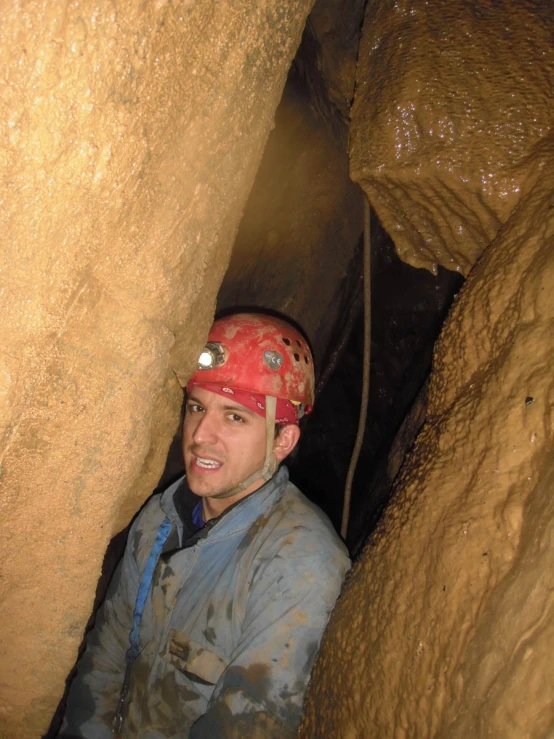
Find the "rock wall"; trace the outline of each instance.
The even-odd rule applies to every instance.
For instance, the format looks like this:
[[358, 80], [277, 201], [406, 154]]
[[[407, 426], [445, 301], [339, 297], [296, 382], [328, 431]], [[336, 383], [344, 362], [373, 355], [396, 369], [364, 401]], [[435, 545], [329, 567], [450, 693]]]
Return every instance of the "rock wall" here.
[[554, 468], [553, 459], [554, 263], [553, 175], [543, 178], [543, 186], [526, 199], [471, 274], [448, 321], [436, 352], [427, 421], [397, 484], [395, 498], [380, 529], [366, 547], [350, 577], [333, 616], [312, 679], [301, 737], [327, 736], [340, 737], [501, 737], [511, 738], [548, 736], [554, 729], [554, 701], [551, 688], [554, 677]]
[[[0, 737], [39, 737], [47, 726], [82, 637], [107, 542], [139, 506], [156, 482], [178, 417], [181, 391], [213, 316], [215, 298], [310, 2], [169, 2], [117, 4], [103, 0], [53, 3], [31, 0], [4, 6], [0, 27], [1, 101], [0, 167], [2, 171], [0, 419], [1, 536], [0, 541]], [[553, 665], [552, 352], [554, 263], [552, 105], [554, 58], [549, 5], [535, 2], [476, 3], [373, 0], [368, 6], [353, 115], [351, 172], [364, 188], [406, 262], [432, 269], [436, 263], [468, 273], [489, 242], [455, 307], [436, 352], [427, 423], [397, 485], [396, 501], [353, 572], [331, 623], [313, 679], [301, 735], [306, 737], [541, 736], [554, 731]], [[351, 54], [338, 74], [338, 101], [349, 105]]]
[[356, 96], [352, 110], [351, 145], [351, 175], [363, 186], [384, 227], [393, 238], [400, 258], [415, 266], [435, 270], [437, 264], [467, 274], [483, 249], [493, 238], [521, 198], [535, 184], [550, 153], [542, 146], [550, 131], [554, 105], [551, 93], [554, 83], [554, 31], [550, 4], [529, 0], [505, 0], [501, 2], [445, 0], [430, 3], [423, 0], [374, 0], [368, 2], [358, 62]]
[[236, 230], [311, 3], [303, 0], [283, 4], [277, 2], [127, 3], [33, 0], [3, 5], [0, 35], [2, 133], [0, 141], [2, 220], [1, 238], [0, 417], [1, 503], [0, 578], [0, 736], [21, 738], [41, 736], [49, 722], [76, 654], [90, 610], [103, 556], [111, 535], [124, 525], [155, 484], [177, 423], [181, 394], [178, 380], [185, 381], [208, 329]]
[[554, 568], [553, 364], [554, 360], [554, 140], [543, 118], [552, 100], [552, 43], [537, 3], [389, 3], [369, 4], [360, 74], [367, 75], [369, 57], [384, 55], [373, 78], [360, 77], [353, 121], [352, 168], [394, 236], [399, 252], [414, 264], [452, 263], [465, 270], [474, 264], [488, 238], [495, 236], [473, 269], [452, 310], [435, 352], [427, 421], [395, 485], [395, 497], [381, 525], [353, 569], [333, 615], [312, 678], [300, 736], [306, 738], [502, 737], [506, 739], [550, 736], [554, 730]]

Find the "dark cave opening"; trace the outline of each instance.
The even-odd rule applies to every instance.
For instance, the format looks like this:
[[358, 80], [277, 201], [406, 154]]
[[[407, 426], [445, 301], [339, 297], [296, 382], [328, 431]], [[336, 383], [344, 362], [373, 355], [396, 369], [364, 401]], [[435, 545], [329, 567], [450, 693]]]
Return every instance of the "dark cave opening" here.
[[[440, 268], [436, 276], [425, 270], [414, 268], [398, 259], [391, 239], [372, 213], [371, 281], [372, 324], [371, 343], [370, 390], [367, 422], [362, 449], [354, 480], [347, 543], [351, 552], [355, 554], [373, 530], [389, 500], [393, 481], [391, 471], [398, 471], [399, 461], [389, 462], [389, 452], [399, 430], [415, 404], [423, 404], [423, 410], [414, 415], [412, 427], [395, 450], [397, 456], [408, 452], [424, 419], [425, 407], [424, 392], [431, 368], [433, 348], [454, 297], [464, 283], [462, 275]], [[362, 308], [361, 251], [360, 247], [353, 262], [350, 276], [352, 317], [344, 316], [332, 335], [331, 346], [320, 368], [317, 399], [313, 414], [307, 421], [298, 454], [289, 464], [292, 481], [329, 515], [336, 529], [340, 529], [345, 479], [355, 441], [362, 389], [363, 325]]]

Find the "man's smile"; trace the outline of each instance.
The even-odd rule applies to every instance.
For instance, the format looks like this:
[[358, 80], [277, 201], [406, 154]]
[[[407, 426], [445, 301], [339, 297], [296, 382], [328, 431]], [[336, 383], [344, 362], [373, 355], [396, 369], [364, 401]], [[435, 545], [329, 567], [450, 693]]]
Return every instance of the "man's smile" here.
[[202, 469], [217, 469], [222, 466], [222, 462], [213, 459], [197, 456], [199, 455], [194, 455], [193, 458], [196, 465]]

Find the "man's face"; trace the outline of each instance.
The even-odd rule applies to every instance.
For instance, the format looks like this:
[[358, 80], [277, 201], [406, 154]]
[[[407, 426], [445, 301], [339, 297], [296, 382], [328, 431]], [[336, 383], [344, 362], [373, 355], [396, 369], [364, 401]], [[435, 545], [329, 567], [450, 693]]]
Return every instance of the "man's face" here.
[[[233, 401], [232, 397], [228, 398], [196, 386], [187, 397], [183, 434], [183, 453], [188, 484], [193, 493], [199, 496], [208, 498], [226, 498], [227, 494], [254, 472], [263, 468], [265, 457], [265, 418]], [[228, 498], [229, 504], [262, 485], [261, 479], [251, 485], [244, 493]]]

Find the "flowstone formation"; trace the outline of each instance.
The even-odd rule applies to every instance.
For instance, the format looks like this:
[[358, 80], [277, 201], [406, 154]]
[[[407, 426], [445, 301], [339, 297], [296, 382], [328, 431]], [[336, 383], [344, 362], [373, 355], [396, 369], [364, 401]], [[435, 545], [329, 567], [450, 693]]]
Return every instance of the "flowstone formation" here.
[[554, 730], [554, 706], [551, 687], [554, 676], [554, 505], [553, 425], [554, 381], [551, 370], [554, 359], [554, 178], [550, 173], [520, 207], [472, 272], [452, 312], [436, 351], [427, 421], [396, 486], [396, 496], [382, 524], [355, 567], [334, 612], [314, 672], [300, 736], [373, 737], [433, 736], [445, 738], [547, 736]]
[[0, 735], [5, 739], [41, 736], [46, 730], [81, 642], [107, 542], [123, 526], [156, 484], [178, 419], [181, 390], [208, 329], [236, 230], [311, 3], [303, 0], [286, 3], [112, 3], [103, 1], [50, 3], [35, 1], [5, 5], [0, 28], [2, 130], [2, 254], [0, 401], [1, 521], [0, 648]]
[[[450, 738], [548, 736], [554, 731], [554, 588], [553, 424], [554, 384], [554, 141], [542, 118], [552, 99], [552, 36], [536, 3], [504, 3], [495, 17], [489, 4], [382, 3], [369, 4], [368, 29], [359, 69], [368, 71], [367, 58], [380, 45], [384, 61], [378, 77], [357, 79], [360, 93], [353, 118], [352, 168], [394, 236], [400, 254], [415, 264], [452, 263], [471, 273], [452, 310], [435, 351], [426, 423], [396, 482], [393, 502], [351, 573], [330, 623], [311, 681], [300, 737], [372, 738], [417, 736]], [[464, 33], [468, 52], [446, 53], [445, 68], [458, 58], [456, 82], [441, 77], [440, 48], [453, 49], [450, 33]], [[424, 18], [431, 41], [422, 48], [419, 21]], [[398, 117], [388, 138], [380, 139], [395, 110]], [[397, 106], [411, 90], [418, 92], [411, 105]], [[505, 136], [493, 123], [506, 120]], [[418, 83], [404, 89], [408, 73]], [[455, 106], [461, 98], [470, 117]], [[378, 92], [372, 101], [371, 87], [377, 83]], [[438, 148], [430, 149], [432, 131]], [[518, 79], [511, 64], [523, 70]], [[471, 174], [471, 161], [481, 165]], [[399, 227], [390, 226], [396, 213]]]
[[362, 185], [387, 232], [392, 236], [399, 256], [414, 266], [435, 270], [437, 264], [467, 274], [522, 197], [534, 187], [550, 154], [544, 140], [550, 131], [553, 112], [552, 91], [554, 84], [554, 31], [551, 5], [530, 0], [511, 0], [500, 3], [455, 0], [395, 2], [388, 0], [368, 1], [358, 62], [356, 94], [351, 114], [351, 176]]
[[436, 351], [427, 422], [396, 486], [396, 496], [382, 524], [355, 567], [336, 608], [313, 675], [301, 736], [373, 737], [431, 736], [435, 737], [546, 736], [554, 730], [554, 705], [550, 687], [554, 678], [554, 590], [553, 423], [554, 381], [552, 376], [554, 315], [554, 177], [550, 173], [518, 209], [472, 272], [450, 316]]

